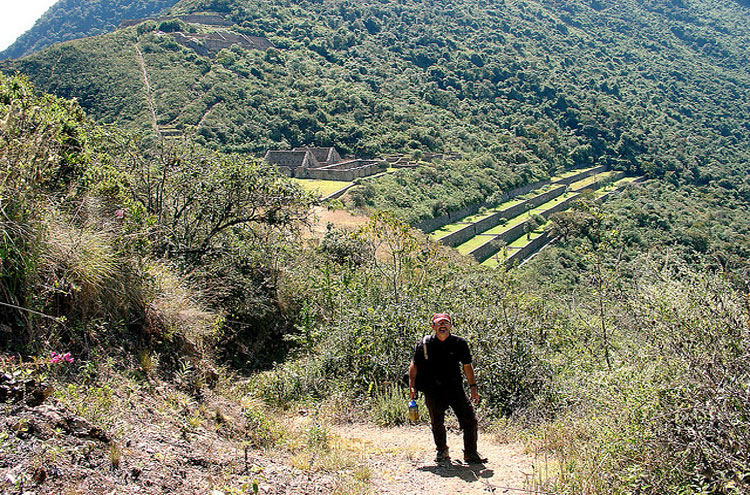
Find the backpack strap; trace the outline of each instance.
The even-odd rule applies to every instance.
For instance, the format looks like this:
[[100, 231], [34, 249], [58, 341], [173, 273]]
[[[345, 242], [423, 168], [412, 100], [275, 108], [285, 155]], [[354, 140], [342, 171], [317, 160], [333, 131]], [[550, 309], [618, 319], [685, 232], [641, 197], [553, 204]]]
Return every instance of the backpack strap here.
[[429, 360], [428, 359], [428, 356], [427, 345], [430, 335], [427, 335], [423, 337], [422, 341], [423, 345], [423, 349], [425, 361]]

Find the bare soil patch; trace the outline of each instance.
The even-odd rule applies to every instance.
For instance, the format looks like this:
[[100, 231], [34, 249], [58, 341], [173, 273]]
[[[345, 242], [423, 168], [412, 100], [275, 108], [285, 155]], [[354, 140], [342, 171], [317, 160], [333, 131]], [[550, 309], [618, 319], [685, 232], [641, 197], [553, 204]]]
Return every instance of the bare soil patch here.
[[363, 215], [354, 215], [345, 210], [338, 209], [336, 210], [330, 210], [325, 207], [314, 207], [309, 237], [320, 238], [326, 233], [328, 223], [332, 224], [337, 227], [349, 230], [354, 230], [368, 222], [369, 218]]
[[430, 494], [477, 494], [515, 492], [508, 489], [522, 489], [533, 471], [534, 458], [524, 451], [523, 446], [517, 443], [501, 444], [494, 442], [490, 436], [480, 434], [479, 445], [480, 454], [488, 458], [488, 463], [468, 465], [462, 462], [462, 439], [459, 431], [449, 431], [448, 443], [451, 448], [452, 463], [434, 463], [435, 452], [429, 425], [382, 428], [365, 424], [349, 425], [332, 426], [332, 433], [351, 449], [368, 458], [368, 464], [372, 472], [370, 482], [374, 493], [381, 494], [415, 495]]

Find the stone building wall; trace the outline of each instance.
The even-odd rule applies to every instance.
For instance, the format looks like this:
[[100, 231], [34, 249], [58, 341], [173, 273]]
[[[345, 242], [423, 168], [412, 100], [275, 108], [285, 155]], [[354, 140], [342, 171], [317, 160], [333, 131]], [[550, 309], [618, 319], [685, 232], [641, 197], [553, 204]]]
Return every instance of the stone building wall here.
[[301, 172], [305, 174], [305, 178], [309, 178], [323, 180], [328, 180], [351, 181], [357, 178], [371, 176], [386, 169], [384, 165], [378, 162], [361, 166], [342, 170], [328, 167], [318, 168], [308, 168]]

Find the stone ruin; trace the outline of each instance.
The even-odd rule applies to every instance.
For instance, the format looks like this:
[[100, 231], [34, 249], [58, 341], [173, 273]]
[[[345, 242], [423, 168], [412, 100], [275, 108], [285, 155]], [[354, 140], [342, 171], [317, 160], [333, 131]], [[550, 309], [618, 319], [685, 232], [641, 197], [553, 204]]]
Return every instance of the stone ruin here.
[[282, 173], [290, 177], [329, 180], [351, 181], [357, 178], [369, 176], [386, 170], [388, 165], [385, 160], [368, 160], [353, 158], [342, 158], [334, 147], [298, 147], [291, 150], [271, 150], [266, 152], [264, 161], [277, 166]]
[[273, 47], [273, 44], [264, 37], [250, 36], [225, 30], [220, 30], [211, 33], [201, 34], [195, 34], [179, 32], [179, 31], [166, 34], [170, 36], [179, 44], [192, 49], [200, 56], [211, 57], [224, 48], [229, 48], [234, 45], [238, 45], [245, 49], [251, 49], [264, 51]]
[[[212, 57], [222, 49], [237, 45], [245, 49], [251, 49], [264, 51], [274, 47], [270, 41], [263, 37], [245, 35], [226, 29], [219, 29], [209, 33], [193, 33], [175, 32], [165, 33], [159, 32], [159, 35], [172, 37], [177, 43], [193, 50], [201, 56]], [[220, 14], [208, 12], [210, 13], [170, 16], [157, 18], [153, 17], [138, 19], [128, 19], [121, 21], [120, 28], [137, 25], [148, 20], [159, 22], [177, 19], [189, 24], [197, 24], [218, 27], [231, 27], [233, 23]]]

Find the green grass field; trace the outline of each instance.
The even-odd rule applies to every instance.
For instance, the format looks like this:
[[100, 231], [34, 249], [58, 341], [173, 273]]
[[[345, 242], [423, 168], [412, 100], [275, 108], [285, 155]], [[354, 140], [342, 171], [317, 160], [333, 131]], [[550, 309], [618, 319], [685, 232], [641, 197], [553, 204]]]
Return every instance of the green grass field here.
[[466, 242], [460, 245], [456, 248], [460, 253], [466, 255], [476, 248], [494, 239], [494, 236], [484, 235], [477, 235]]
[[451, 233], [455, 232], [469, 224], [462, 221], [462, 223], [455, 223], [449, 224], [441, 228], [434, 231], [429, 234], [430, 238], [434, 240], [438, 240], [443, 237]]
[[316, 192], [325, 197], [351, 184], [351, 182], [327, 180], [306, 179], [292, 178], [291, 180], [297, 183], [304, 189], [311, 192]]
[[586, 178], [576, 182], [570, 185], [570, 190], [576, 191], [587, 187], [599, 181], [602, 181], [616, 173], [616, 171], [607, 171]]
[[582, 172], [590, 170], [594, 168], [596, 168], [596, 166], [592, 166], [587, 168], [571, 170], [564, 173], [551, 178], [551, 181], [554, 182], [557, 180], [563, 179]]

